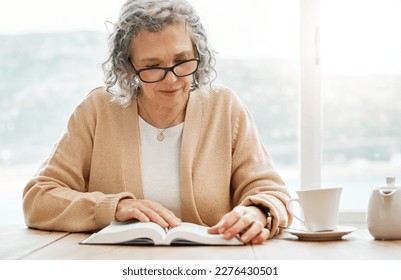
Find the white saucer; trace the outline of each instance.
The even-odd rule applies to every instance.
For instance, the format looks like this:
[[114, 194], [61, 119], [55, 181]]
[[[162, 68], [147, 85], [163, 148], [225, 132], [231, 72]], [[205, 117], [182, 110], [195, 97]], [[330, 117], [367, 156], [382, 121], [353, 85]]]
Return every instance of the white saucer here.
[[351, 226], [338, 226], [335, 230], [331, 231], [311, 232], [307, 231], [304, 229], [293, 229], [289, 228], [285, 230], [287, 232], [296, 236], [301, 240], [310, 241], [323, 241], [338, 240], [342, 239], [343, 236], [348, 234], [356, 230], [356, 228]]

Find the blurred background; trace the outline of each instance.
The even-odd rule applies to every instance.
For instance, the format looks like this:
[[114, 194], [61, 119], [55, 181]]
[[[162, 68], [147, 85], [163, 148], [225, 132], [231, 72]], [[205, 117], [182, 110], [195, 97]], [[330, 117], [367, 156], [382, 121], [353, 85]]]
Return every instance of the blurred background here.
[[[0, 0], [0, 223], [10, 224], [23, 223], [21, 204], [23, 187], [49, 153], [64, 131], [69, 116], [80, 101], [95, 87], [103, 85], [103, 74], [99, 66], [107, 57], [108, 21], [113, 22], [117, 19], [123, 0], [8, 1]], [[322, 0], [320, 4], [321, 92], [321, 108], [322, 186], [342, 186], [341, 209], [348, 211], [365, 211], [372, 188], [385, 183], [385, 175], [399, 177], [401, 173], [401, 37], [398, 30], [401, 25], [401, 0], [350, 0], [328, 1]], [[211, 42], [218, 53], [217, 60], [218, 77], [216, 82], [231, 87], [241, 98], [253, 116], [263, 140], [292, 193], [301, 187], [299, 181], [299, 105], [300, 87], [299, 44], [300, 0], [261, 0], [235, 1], [189, 0], [198, 11], [209, 33]]]

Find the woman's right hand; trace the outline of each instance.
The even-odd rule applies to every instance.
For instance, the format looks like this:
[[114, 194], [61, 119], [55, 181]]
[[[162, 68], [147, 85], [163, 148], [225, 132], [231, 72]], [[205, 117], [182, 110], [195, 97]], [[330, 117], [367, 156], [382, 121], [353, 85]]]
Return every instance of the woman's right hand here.
[[159, 203], [147, 200], [141, 200], [129, 198], [125, 198], [120, 200], [117, 206], [116, 212], [115, 216], [117, 221], [121, 221], [121, 222], [135, 219], [141, 222], [153, 222], [159, 224], [162, 228], [175, 227], [181, 224], [181, 220], [175, 216], [173, 212], [159, 204]]

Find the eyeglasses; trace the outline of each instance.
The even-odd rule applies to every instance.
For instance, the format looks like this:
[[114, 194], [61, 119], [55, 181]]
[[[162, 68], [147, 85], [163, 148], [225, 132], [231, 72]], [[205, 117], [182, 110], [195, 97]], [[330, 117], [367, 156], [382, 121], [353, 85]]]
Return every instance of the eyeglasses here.
[[154, 83], [163, 80], [166, 76], [170, 70], [175, 76], [179, 77], [183, 77], [188, 76], [192, 74], [197, 71], [200, 59], [198, 58], [194, 58], [188, 60], [182, 61], [176, 64], [171, 67], [152, 67], [144, 68], [137, 70], [133, 67], [140, 80], [146, 83]]

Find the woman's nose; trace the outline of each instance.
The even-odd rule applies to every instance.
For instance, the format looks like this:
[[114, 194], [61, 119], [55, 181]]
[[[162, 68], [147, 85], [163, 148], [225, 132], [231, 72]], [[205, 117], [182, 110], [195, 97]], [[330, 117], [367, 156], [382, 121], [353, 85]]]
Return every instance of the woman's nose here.
[[177, 77], [172, 71], [168, 71], [164, 79], [163, 80], [164, 82], [169, 83], [173, 83], [177, 81]]

